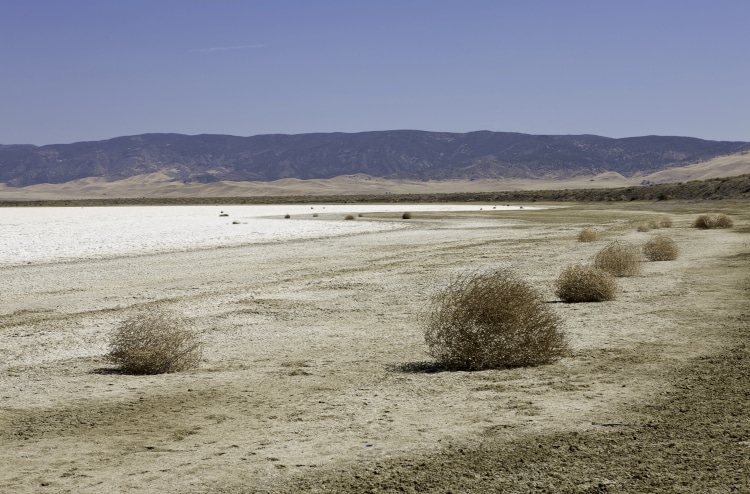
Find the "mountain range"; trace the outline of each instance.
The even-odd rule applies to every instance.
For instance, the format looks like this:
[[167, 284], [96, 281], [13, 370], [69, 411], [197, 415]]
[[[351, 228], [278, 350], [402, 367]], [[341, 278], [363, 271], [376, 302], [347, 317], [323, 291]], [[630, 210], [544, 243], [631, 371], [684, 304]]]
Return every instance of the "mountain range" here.
[[148, 134], [119, 137], [107, 140], [38, 146], [30, 145], [0, 145], [0, 182], [9, 187], [22, 187], [43, 183], [58, 184], [93, 176], [112, 181], [158, 172], [185, 183], [207, 183], [219, 181], [271, 181], [289, 178], [303, 179], [326, 179], [344, 175], [364, 174], [374, 177], [411, 180], [502, 179], [544, 178], [553, 180], [613, 172], [629, 177], [702, 162], [721, 156], [750, 151], [750, 142], [704, 140], [690, 137], [654, 136], [611, 138], [593, 135], [534, 135], [518, 133], [480, 131], [465, 133], [452, 133], [404, 130], [351, 133], [319, 133], [288, 135], [279, 134], [244, 137], [221, 135]]

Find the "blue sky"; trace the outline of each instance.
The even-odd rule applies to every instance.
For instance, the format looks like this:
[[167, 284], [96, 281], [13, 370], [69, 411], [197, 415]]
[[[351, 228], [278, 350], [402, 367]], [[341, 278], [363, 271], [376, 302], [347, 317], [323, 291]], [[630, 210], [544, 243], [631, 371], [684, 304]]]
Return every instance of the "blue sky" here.
[[621, 0], [494, 0], [245, 0], [0, 0], [0, 144], [49, 144], [103, 139], [151, 132], [210, 133], [241, 135], [405, 129], [457, 132], [484, 130], [548, 134], [595, 134], [613, 137], [648, 135], [684, 135], [708, 139], [750, 141], [750, 0]]

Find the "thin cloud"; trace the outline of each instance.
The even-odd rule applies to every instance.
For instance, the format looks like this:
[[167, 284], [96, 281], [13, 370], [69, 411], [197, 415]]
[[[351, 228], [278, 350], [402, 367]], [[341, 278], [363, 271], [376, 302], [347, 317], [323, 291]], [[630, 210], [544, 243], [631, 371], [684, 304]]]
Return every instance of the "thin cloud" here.
[[250, 45], [239, 45], [235, 46], [215, 47], [196, 49], [191, 50], [192, 52], [207, 53], [235, 50], [252, 49], [257, 49], [261, 48], [265, 46], [264, 44], [254, 44]]

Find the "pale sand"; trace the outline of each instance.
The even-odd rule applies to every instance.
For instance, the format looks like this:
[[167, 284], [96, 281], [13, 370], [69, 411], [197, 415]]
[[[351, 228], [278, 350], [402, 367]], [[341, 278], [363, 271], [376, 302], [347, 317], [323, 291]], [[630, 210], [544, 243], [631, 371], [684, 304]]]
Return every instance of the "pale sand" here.
[[[710, 354], [726, 343], [738, 307], [746, 306], [746, 269], [737, 269], [733, 256], [748, 252], [750, 215], [747, 203], [586, 205], [557, 210], [415, 215], [407, 230], [338, 238], [103, 260], [0, 268], [0, 492], [220, 492], [225, 489], [276, 489], [292, 476], [345, 470], [350, 466], [480, 442], [486, 437], [521, 437], [532, 432], [586, 430], [605, 424], [636, 422], [630, 405], [652, 401], [666, 391], [664, 375], [695, 356]], [[477, 372], [407, 373], [394, 368], [428, 359], [417, 319], [429, 296], [459, 271], [510, 267], [541, 290], [563, 320], [574, 353], [558, 362], [534, 368]], [[134, 308], [158, 302], [195, 318], [205, 342], [205, 361], [198, 370], [144, 378], [110, 373], [104, 356], [110, 331]], [[552, 284], [564, 265], [590, 260], [611, 238], [642, 244], [656, 232], [637, 233], [634, 225], [656, 213], [671, 216], [675, 227], [658, 231], [675, 239], [682, 251], [677, 261], [644, 264], [642, 276], [621, 279], [618, 300], [599, 304], [556, 304]], [[719, 206], [737, 222], [734, 230], [699, 231], [689, 227], [696, 213]], [[574, 239], [583, 226], [596, 226], [605, 234], [602, 241], [581, 244]]]
[[42, 184], [19, 188], [13, 188], [0, 184], [0, 200], [86, 199], [91, 198], [221, 197], [258, 196], [375, 194], [477, 192], [512, 190], [540, 190], [624, 187], [638, 185], [645, 180], [657, 183], [670, 183], [750, 174], [750, 154], [738, 154], [718, 158], [702, 163], [666, 170], [652, 174], [639, 174], [627, 178], [613, 171], [593, 176], [581, 176], [563, 179], [543, 178], [536, 179], [424, 181], [390, 180], [364, 175], [341, 176], [336, 178], [310, 180], [286, 179], [269, 182], [231, 182], [223, 181], [209, 184], [185, 183], [175, 179], [169, 172], [163, 172], [137, 176], [118, 181], [110, 182], [100, 178], [87, 178], [61, 184]]

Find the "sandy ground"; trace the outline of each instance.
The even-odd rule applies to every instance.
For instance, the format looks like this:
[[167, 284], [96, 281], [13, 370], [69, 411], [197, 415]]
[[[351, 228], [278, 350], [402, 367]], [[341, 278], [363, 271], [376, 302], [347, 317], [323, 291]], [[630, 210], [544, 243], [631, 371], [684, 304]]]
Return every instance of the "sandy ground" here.
[[[702, 361], [708, 366], [747, 339], [750, 284], [750, 210], [747, 203], [678, 204], [663, 202], [651, 204], [586, 205], [538, 211], [415, 214], [408, 229], [347, 237], [103, 260], [0, 268], [0, 492], [437, 492], [731, 492], [750, 492], [750, 430], [748, 381], [733, 373], [748, 360], [737, 357], [728, 371], [686, 381]], [[431, 372], [417, 317], [432, 293], [459, 271], [508, 267], [539, 288], [562, 319], [572, 347], [571, 355], [544, 367], [476, 372]], [[159, 376], [132, 376], [116, 373], [104, 358], [110, 331], [134, 309], [160, 304], [194, 318], [205, 344], [204, 361], [198, 370]], [[619, 279], [620, 291], [616, 302], [565, 305], [556, 300], [552, 284], [565, 264], [588, 261], [609, 241], [616, 239], [642, 244], [658, 232], [677, 241], [682, 253], [676, 262], [645, 262], [641, 276]], [[708, 439], [690, 443], [673, 439], [696, 425], [666, 416], [700, 392], [718, 401], [700, 430], [716, 430], [714, 458], [730, 458], [710, 468], [693, 457]], [[689, 227], [695, 215], [718, 207], [734, 217], [735, 229], [702, 231]], [[666, 467], [649, 475], [649, 467], [670, 458], [673, 445], [691, 444], [679, 459], [698, 462], [690, 468]], [[671, 217], [673, 228], [637, 233], [635, 225], [655, 215]], [[604, 239], [591, 243], [576, 242], [576, 234], [583, 226], [596, 226]], [[401, 221], [398, 216], [371, 214], [356, 221]], [[715, 387], [710, 378], [727, 374], [728, 388]], [[656, 438], [654, 431], [675, 431], [672, 439]], [[618, 473], [628, 461], [639, 466]]]

